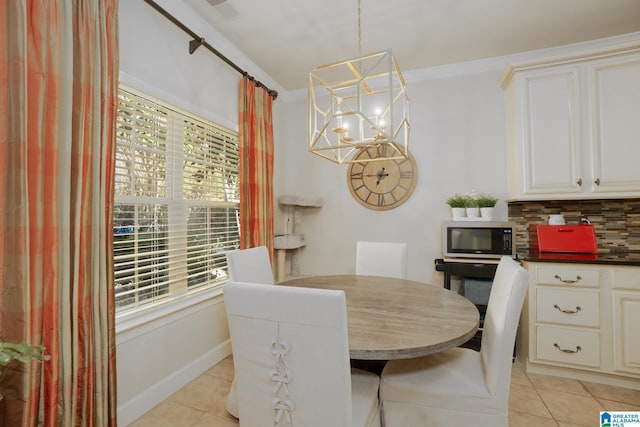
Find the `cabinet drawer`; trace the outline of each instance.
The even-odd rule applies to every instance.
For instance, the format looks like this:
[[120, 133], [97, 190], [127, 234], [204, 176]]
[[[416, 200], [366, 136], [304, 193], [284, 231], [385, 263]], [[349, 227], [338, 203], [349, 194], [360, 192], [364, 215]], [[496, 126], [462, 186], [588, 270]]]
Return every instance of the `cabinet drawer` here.
[[600, 277], [599, 270], [595, 269], [589, 269], [566, 267], [539, 267], [537, 271], [537, 282], [543, 284], [562, 285], [564, 286], [573, 285], [581, 287], [598, 287], [600, 284]]
[[536, 328], [537, 334], [536, 355], [537, 359], [573, 365], [592, 367], [596, 368], [600, 366], [599, 334], [597, 331], [576, 329], [572, 328], [563, 328], [548, 326], [539, 326]]
[[570, 325], [594, 327], [599, 327], [600, 322], [599, 309], [599, 291], [595, 290], [565, 289], [557, 289], [550, 287], [542, 287], [538, 286], [536, 290], [536, 317], [537, 321]]

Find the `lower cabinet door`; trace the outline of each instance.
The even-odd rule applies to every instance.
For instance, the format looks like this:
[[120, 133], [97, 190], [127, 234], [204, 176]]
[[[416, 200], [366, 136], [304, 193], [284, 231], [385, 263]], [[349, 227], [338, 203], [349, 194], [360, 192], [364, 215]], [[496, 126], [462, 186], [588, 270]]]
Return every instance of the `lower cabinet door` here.
[[596, 368], [600, 368], [600, 342], [599, 331], [586, 329], [545, 326], [536, 326], [537, 341], [536, 346], [536, 359], [539, 361], [546, 361], [579, 366]]
[[640, 319], [640, 292], [626, 292], [614, 291], [614, 363], [616, 371], [640, 374], [640, 335], [639, 331]]

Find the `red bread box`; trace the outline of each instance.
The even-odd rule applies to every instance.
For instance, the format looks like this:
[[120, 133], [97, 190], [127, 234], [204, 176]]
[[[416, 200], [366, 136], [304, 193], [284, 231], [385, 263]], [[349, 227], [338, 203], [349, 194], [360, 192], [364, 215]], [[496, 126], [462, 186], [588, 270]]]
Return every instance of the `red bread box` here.
[[594, 228], [592, 224], [578, 225], [543, 225], [533, 224], [529, 226], [530, 249], [542, 252], [582, 253], [597, 254], [597, 245]]

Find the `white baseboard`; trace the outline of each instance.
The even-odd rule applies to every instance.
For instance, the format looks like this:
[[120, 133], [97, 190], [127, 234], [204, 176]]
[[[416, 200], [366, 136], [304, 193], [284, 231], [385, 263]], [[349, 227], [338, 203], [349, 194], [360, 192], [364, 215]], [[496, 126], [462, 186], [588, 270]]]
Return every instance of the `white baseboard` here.
[[205, 372], [231, 354], [231, 344], [229, 339], [215, 348], [205, 354], [162, 380], [126, 402], [119, 402], [118, 407], [118, 426], [123, 427], [127, 426], [167, 398], [172, 394]]
[[548, 365], [536, 364], [537, 363], [525, 362], [525, 369], [527, 373], [539, 374], [555, 376], [584, 381], [599, 383], [619, 387], [640, 390], [640, 382], [637, 378], [627, 377], [605, 373], [594, 372], [577, 369], [573, 369]]

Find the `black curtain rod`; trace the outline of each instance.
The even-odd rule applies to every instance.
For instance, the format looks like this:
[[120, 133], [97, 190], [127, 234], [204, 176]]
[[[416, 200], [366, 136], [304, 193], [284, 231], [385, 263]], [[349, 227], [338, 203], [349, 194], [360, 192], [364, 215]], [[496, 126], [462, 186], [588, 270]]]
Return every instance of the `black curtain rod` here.
[[248, 77], [251, 81], [255, 81], [257, 86], [264, 88], [273, 99], [274, 101], [278, 96], [278, 92], [270, 89], [261, 82], [257, 80], [246, 71], [242, 69], [216, 49], [206, 42], [204, 38], [199, 36], [168, 12], [152, 0], [143, 0], [149, 5], [193, 38], [189, 43], [189, 53], [192, 54], [199, 46], [203, 46], [213, 53], [234, 69], [245, 77]]

